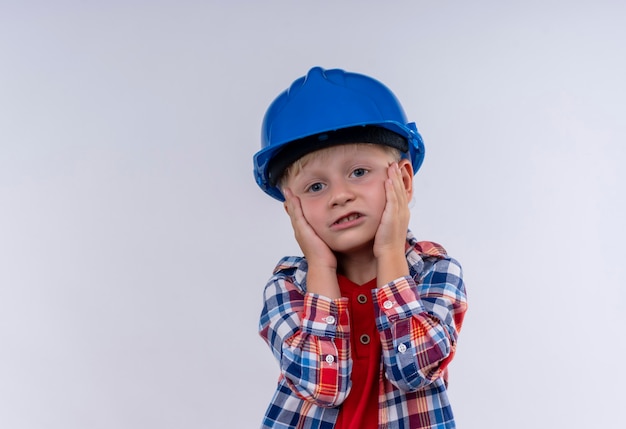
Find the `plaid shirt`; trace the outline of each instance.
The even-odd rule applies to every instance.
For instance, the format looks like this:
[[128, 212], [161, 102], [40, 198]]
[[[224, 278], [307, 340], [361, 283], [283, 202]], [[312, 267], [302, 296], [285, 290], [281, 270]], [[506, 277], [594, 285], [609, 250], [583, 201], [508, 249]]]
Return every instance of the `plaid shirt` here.
[[[458, 336], [467, 307], [465, 290], [460, 264], [446, 255], [442, 246], [429, 242], [418, 242], [409, 230], [406, 255], [411, 276], [399, 278], [382, 287], [372, 290], [376, 321], [382, 345], [379, 394], [379, 429], [455, 428], [454, 418], [447, 396], [447, 365], [454, 356]], [[351, 359], [350, 354], [350, 324], [346, 298], [333, 299], [306, 292], [307, 263], [303, 257], [286, 257], [279, 262], [264, 291], [264, 305], [260, 320], [260, 334], [270, 347], [280, 366], [281, 374], [276, 391], [264, 418], [262, 428], [287, 429], [333, 429], [342, 402], [350, 392]]]

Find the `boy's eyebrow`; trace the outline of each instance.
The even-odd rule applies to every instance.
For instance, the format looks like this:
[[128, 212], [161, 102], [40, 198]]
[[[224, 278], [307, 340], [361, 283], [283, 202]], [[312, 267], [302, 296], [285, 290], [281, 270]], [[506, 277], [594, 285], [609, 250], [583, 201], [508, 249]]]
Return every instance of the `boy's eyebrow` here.
[[299, 177], [302, 178], [307, 178], [313, 176], [321, 176], [325, 171], [325, 169], [313, 169], [304, 167], [294, 175], [293, 178]]

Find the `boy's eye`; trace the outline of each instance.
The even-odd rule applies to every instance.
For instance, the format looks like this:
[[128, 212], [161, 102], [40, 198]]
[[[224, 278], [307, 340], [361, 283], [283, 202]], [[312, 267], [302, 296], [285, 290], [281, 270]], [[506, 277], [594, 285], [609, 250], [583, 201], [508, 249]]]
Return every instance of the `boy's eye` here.
[[352, 176], [356, 177], [360, 177], [364, 176], [367, 172], [367, 170], [363, 168], [357, 168], [352, 172]]
[[317, 182], [318, 183], [314, 183], [308, 187], [307, 191], [310, 192], [317, 192], [321, 191], [324, 187], [325, 186], [321, 183]]

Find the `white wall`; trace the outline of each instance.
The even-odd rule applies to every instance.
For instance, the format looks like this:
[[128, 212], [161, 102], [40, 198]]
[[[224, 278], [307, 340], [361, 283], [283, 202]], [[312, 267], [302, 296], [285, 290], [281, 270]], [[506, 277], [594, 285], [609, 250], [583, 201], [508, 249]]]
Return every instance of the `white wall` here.
[[277, 365], [256, 332], [262, 288], [278, 258], [298, 251], [282, 207], [255, 188], [251, 157], [258, 150], [261, 118], [271, 99], [314, 65], [366, 73], [378, 78], [394, 90], [426, 139], [427, 157], [415, 180], [417, 193], [410, 226], [419, 237], [440, 242], [464, 264], [470, 307], [451, 377], [450, 393], [460, 428], [620, 428], [624, 393], [624, 255], [626, 106], [625, 3], [618, 1], [433, 2], [429, 1], [106, 1], [0, 1], [0, 427], [14, 429], [257, 428], [277, 378]]

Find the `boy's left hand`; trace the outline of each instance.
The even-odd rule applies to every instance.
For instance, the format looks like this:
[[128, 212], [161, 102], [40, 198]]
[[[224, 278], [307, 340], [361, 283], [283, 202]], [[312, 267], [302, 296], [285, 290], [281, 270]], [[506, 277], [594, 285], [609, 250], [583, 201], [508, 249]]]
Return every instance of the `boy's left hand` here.
[[[393, 162], [388, 168], [388, 177], [384, 184], [386, 195], [386, 203], [375, 238], [373, 251], [377, 259], [388, 257], [392, 257], [400, 255], [404, 258], [405, 245], [410, 216], [410, 211], [408, 205], [408, 200], [410, 192], [405, 186], [403, 178], [403, 172], [397, 163]], [[408, 180], [412, 180], [411, 176]]]

